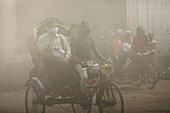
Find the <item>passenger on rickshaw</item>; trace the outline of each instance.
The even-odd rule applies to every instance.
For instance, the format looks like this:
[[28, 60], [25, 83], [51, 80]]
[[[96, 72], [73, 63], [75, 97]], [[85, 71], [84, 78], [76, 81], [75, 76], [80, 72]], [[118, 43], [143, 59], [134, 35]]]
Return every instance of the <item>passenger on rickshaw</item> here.
[[[75, 40], [73, 39], [75, 38], [79, 35], [80, 31], [80, 24], [77, 23], [73, 23], [70, 27], [68, 31], [66, 36], [68, 43], [70, 47], [71, 50], [71, 42]], [[67, 69], [67, 76], [68, 74], [67, 79], [69, 79], [67, 80], [74, 81], [74, 77], [73, 77], [75, 73], [75, 63], [73, 58], [71, 57], [68, 64]]]
[[157, 42], [158, 41], [154, 40], [154, 38], [153, 34], [154, 35], [153, 33], [149, 33], [148, 36], [148, 50], [151, 51], [157, 52]]
[[113, 66], [114, 65], [116, 69], [115, 68], [117, 74], [115, 75], [119, 75], [118, 78], [119, 76], [120, 78], [120, 74], [122, 70], [122, 66], [120, 65], [122, 65], [121, 61], [122, 63], [121, 59], [122, 45], [122, 41], [121, 40], [123, 37], [122, 31], [121, 33], [119, 28], [118, 30], [115, 31], [115, 36], [114, 34], [111, 38], [110, 49], [111, 47], [110, 51], [111, 49], [110, 54], [110, 56], [113, 62]]
[[63, 85], [63, 81], [65, 81], [66, 80], [64, 70], [66, 69], [66, 65], [69, 61], [71, 54], [69, 45], [68, 45], [66, 37], [59, 33], [63, 32], [61, 28], [60, 30], [60, 26], [59, 26], [54, 22], [49, 22], [48, 24], [47, 33], [46, 33], [42, 35], [38, 38], [38, 42], [37, 46], [44, 60], [45, 68], [48, 72], [48, 77], [51, 84], [54, 89], [60, 90], [60, 87], [61, 89]]
[[77, 23], [73, 23], [69, 29], [67, 33], [67, 37], [66, 35], [69, 46], [71, 46], [71, 39], [72, 41], [74, 37], [75, 38], [79, 35], [80, 31], [80, 25]]
[[98, 51], [95, 45], [94, 39], [90, 37], [90, 35], [91, 29], [90, 24], [88, 20], [83, 20], [81, 23], [81, 30], [79, 36], [73, 40], [71, 44], [72, 50], [72, 54], [74, 59], [76, 63], [76, 65], [75, 67], [78, 72], [80, 76], [80, 88], [83, 96], [87, 91], [88, 90], [87, 85], [88, 78], [86, 65], [89, 63], [93, 63], [91, 55], [91, 51], [92, 49], [94, 53], [97, 58], [103, 61], [107, 61]]
[[126, 31], [125, 34], [125, 35], [122, 40], [122, 52], [125, 53], [129, 52], [131, 49], [132, 38], [131, 35], [130, 31]]

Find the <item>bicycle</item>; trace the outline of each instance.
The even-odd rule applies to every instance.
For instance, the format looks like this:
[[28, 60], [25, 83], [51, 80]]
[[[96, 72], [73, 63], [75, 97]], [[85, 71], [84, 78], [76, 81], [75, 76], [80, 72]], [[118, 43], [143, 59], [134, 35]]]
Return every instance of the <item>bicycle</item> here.
[[158, 63], [155, 61], [156, 52], [154, 51], [150, 51], [149, 62], [153, 67], [154, 68], [155, 76], [155, 84], [157, 84], [160, 78], [160, 72]]
[[133, 82], [134, 86], [139, 87], [141, 86], [143, 82], [144, 82], [146, 86], [150, 89], [153, 89], [156, 83], [156, 80], [155, 73], [153, 65], [150, 61], [150, 55], [152, 55], [152, 53], [150, 52], [146, 52], [148, 53], [138, 53], [134, 56], [132, 66], [134, 68], [131, 76], [132, 84]]

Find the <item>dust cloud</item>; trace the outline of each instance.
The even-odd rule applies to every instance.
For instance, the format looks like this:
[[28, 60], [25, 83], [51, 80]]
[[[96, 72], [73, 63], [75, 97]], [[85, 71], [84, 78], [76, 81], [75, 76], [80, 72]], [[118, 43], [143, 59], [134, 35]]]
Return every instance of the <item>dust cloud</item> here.
[[92, 32], [92, 36], [96, 39], [97, 38], [101, 36], [99, 35], [106, 35], [108, 32], [110, 28], [116, 27], [126, 29], [126, 1], [124, 0], [16, 0], [16, 9], [17, 15], [16, 13], [17, 21], [17, 29], [18, 47], [18, 51], [19, 53], [23, 53], [27, 52], [27, 47], [26, 49], [27, 41], [28, 37], [34, 26], [42, 20], [49, 17], [55, 17], [62, 21], [64, 23], [69, 26], [73, 23], [75, 22], [80, 23], [81, 20], [85, 19], [89, 19], [91, 24], [93, 28]]

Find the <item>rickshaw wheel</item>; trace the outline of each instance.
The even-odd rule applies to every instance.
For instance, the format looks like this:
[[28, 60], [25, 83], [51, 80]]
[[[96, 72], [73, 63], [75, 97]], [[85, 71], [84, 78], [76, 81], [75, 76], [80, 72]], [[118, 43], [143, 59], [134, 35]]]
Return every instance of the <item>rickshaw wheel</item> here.
[[74, 113], [90, 113], [91, 112], [92, 104], [92, 100], [88, 101], [87, 103], [83, 103], [81, 102], [78, 104], [72, 104], [72, 108]]
[[156, 83], [155, 82], [155, 74], [153, 66], [150, 64], [149, 63], [146, 67], [145, 73], [145, 77], [144, 82], [148, 89], [153, 89]]
[[142, 75], [143, 74], [140, 73], [132, 75], [131, 79], [134, 86], [136, 87], [140, 87], [142, 84]]
[[157, 84], [160, 78], [160, 74], [159, 67], [157, 63], [153, 61], [154, 62], [150, 62], [153, 67], [155, 74], [155, 84]]
[[138, 72], [139, 68], [140, 67], [137, 67], [132, 63], [131, 67], [132, 71], [131, 69], [132, 73], [131, 71], [131, 76], [130, 76], [132, 84], [136, 87], [140, 87], [142, 84], [142, 74], [139, 70]]
[[104, 87], [99, 90], [98, 101], [98, 105], [99, 113], [124, 113], [124, 102], [122, 94], [120, 90], [117, 85], [112, 82], [108, 82], [104, 85], [106, 86]]
[[70, 110], [72, 106], [71, 105], [67, 105], [67, 107], [64, 103], [64, 105], [62, 104], [58, 104], [59, 107], [65, 110]]
[[45, 113], [45, 94], [41, 88], [36, 82], [32, 81], [28, 86], [26, 90], [25, 99], [25, 103], [26, 113]]

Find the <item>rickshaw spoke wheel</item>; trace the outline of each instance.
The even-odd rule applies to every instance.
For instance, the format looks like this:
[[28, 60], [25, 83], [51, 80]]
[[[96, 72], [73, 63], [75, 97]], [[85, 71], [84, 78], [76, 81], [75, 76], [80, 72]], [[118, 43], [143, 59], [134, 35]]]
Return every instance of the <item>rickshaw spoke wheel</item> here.
[[90, 103], [81, 103], [80, 101], [80, 104], [72, 104], [72, 108], [74, 113], [90, 113], [91, 111], [92, 106], [92, 102], [90, 100]]
[[26, 113], [45, 113], [45, 95], [41, 88], [40, 87], [36, 82], [31, 82], [27, 88], [25, 96], [25, 103]]
[[153, 89], [156, 83], [155, 82], [155, 74], [153, 66], [150, 64], [149, 63], [146, 67], [145, 74], [145, 81], [144, 81], [146, 85], [149, 89]]
[[139, 87], [142, 85], [142, 74], [138, 73], [136, 73], [132, 75], [131, 79], [134, 86]]
[[69, 104], [58, 104], [58, 106], [64, 110], [70, 110], [71, 109], [71, 105]]
[[106, 86], [104, 88], [100, 89], [99, 94], [98, 101], [98, 105], [99, 113], [124, 113], [124, 104], [123, 97], [119, 89], [116, 84], [112, 83], [114, 82], [112, 82], [106, 83]]
[[159, 80], [160, 76], [160, 74], [159, 67], [157, 63], [153, 61], [152, 63], [151, 61], [151, 64], [153, 67], [155, 74], [155, 84], [157, 84]]

